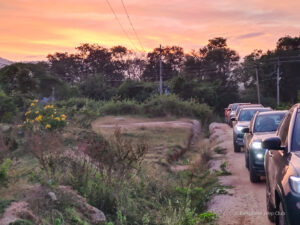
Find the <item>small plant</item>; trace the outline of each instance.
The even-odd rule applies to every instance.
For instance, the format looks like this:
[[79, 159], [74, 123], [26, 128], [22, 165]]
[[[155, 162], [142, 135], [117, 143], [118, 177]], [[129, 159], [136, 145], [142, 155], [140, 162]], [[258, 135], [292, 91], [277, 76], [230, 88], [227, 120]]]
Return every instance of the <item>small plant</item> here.
[[226, 169], [227, 165], [227, 163], [225, 160], [220, 166], [221, 171], [216, 171], [216, 174], [219, 176], [227, 176], [232, 175], [232, 173]]
[[202, 221], [200, 222], [210, 223], [216, 221], [218, 217], [217, 215], [213, 213], [208, 211], [208, 212], [201, 213], [199, 216], [200, 220]]
[[0, 215], [5, 212], [6, 208], [14, 201], [12, 200], [0, 200]]
[[34, 225], [31, 221], [24, 219], [20, 219], [16, 221], [9, 224], [10, 225]]
[[218, 154], [226, 154], [227, 150], [226, 152], [226, 148], [222, 148], [218, 146], [214, 148], [214, 152]]
[[1, 164], [0, 165], [0, 185], [5, 185], [7, 183], [8, 179], [8, 171], [12, 163], [13, 162], [9, 159], [7, 159]]
[[[60, 160], [63, 152], [63, 148], [61, 139], [59, 134], [55, 132], [39, 132], [27, 131], [25, 134], [25, 138], [29, 149], [38, 160], [43, 169], [47, 176], [48, 182], [52, 183], [56, 180], [55, 176], [59, 170], [63, 168], [63, 164]], [[40, 179], [37, 177], [34, 178]]]

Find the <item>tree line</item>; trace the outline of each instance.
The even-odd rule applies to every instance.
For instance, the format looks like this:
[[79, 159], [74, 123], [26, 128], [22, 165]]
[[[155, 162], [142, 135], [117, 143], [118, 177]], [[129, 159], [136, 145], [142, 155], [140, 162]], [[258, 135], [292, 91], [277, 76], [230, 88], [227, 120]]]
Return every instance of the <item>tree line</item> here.
[[[1, 87], [8, 95], [15, 94], [43, 97], [52, 95], [55, 87], [56, 98], [62, 98], [82, 96], [98, 100], [125, 99], [133, 99], [139, 101], [144, 101], [148, 98], [158, 93], [159, 69], [161, 59], [164, 84], [164, 88], [184, 99], [193, 99], [200, 103], [207, 103], [217, 112], [222, 112], [223, 107], [234, 101], [257, 101], [256, 90], [256, 72], [259, 72], [259, 80], [263, 104], [276, 106], [276, 59], [296, 59], [300, 54], [300, 37], [285, 36], [279, 39], [274, 50], [270, 50], [264, 53], [260, 50], [255, 50], [242, 60], [237, 52], [229, 47], [225, 38], [221, 37], [210, 39], [206, 45], [189, 53], [185, 53], [183, 48], [178, 46], [167, 46], [160, 48], [156, 48], [146, 54], [134, 52], [123, 46], [118, 46], [107, 48], [97, 44], [82, 44], [76, 48], [75, 53], [57, 52], [47, 56], [48, 62], [43, 62], [36, 64], [13, 64], [0, 70], [0, 81]], [[280, 84], [281, 101], [285, 104], [292, 104], [299, 100], [300, 78], [298, 74], [300, 70], [300, 61], [295, 61], [280, 64], [281, 77]]]

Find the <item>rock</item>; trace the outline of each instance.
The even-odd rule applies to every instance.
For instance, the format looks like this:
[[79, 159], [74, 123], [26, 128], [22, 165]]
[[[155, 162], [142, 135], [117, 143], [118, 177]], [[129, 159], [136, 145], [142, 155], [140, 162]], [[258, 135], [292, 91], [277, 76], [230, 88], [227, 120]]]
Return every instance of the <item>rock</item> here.
[[2, 132], [6, 132], [11, 129], [11, 125], [7, 124], [0, 124], [0, 131]]
[[104, 223], [106, 220], [106, 218], [103, 212], [100, 210], [94, 207], [91, 207], [89, 215], [90, 217], [90, 219], [93, 225], [94, 224], [98, 225], [104, 224]]
[[6, 210], [2, 218], [1, 220], [0, 218], [0, 224], [3, 225], [8, 225], [20, 219], [25, 219], [31, 221], [35, 224], [39, 224], [39, 222], [37, 218], [33, 213], [32, 211], [28, 209], [28, 203], [23, 201], [19, 202], [13, 202]]
[[57, 198], [54, 192], [49, 192], [48, 195], [51, 199], [53, 201], [57, 201]]

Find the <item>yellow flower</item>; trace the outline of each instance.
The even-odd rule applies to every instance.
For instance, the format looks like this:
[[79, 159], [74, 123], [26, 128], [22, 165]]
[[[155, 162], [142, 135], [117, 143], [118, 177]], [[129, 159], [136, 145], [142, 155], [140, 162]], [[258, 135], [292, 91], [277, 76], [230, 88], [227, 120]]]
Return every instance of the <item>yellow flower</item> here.
[[45, 108], [43, 109], [49, 109], [47, 108], [52, 109], [54, 108], [54, 105], [47, 105], [43, 107]]
[[55, 117], [55, 120], [60, 121], [61, 120], [60, 117]]
[[32, 101], [35, 103], [37, 103], [39, 101], [36, 99]]
[[30, 107], [31, 105], [31, 107], [35, 106], [35, 103], [31, 103]]
[[42, 115], [40, 115], [36, 117], [35, 120], [35, 121], [40, 122], [41, 122], [42, 118]]
[[45, 128], [48, 129], [52, 128], [51, 127], [51, 125], [50, 124], [46, 124]]
[[37, 114], [40, 112], [38, 111], [34, 112]]
[[26, 116], [32, 112], [30, 110], [26, 112], [25, 115]]
[[66, 119], [66, 115], [64, 114], [63, 115], [62, 113], [61, 118], [63, 121]]

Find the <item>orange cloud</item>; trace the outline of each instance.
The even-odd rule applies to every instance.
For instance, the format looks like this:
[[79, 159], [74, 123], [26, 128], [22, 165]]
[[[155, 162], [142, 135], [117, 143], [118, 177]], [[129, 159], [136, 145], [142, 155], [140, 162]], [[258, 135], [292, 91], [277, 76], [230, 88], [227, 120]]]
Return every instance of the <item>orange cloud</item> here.
[[[161, 45], [180, 45], [187, 50], [196, 49], [206, 44], [208, 39], [218, 36], [228, 37], [228, 44], [243, 56], [255, 49], [261, 49], [265, 50], [274, 48], [277, 40], [281, 37], [288, 34], [294, 36], [299, 35], [300, 22], [300, 2], [292, 0], [281, 1], [277, 0], [262, 1], [258, 0], [217, 0], [213, 1], [201, 0], [174, 0], [170, 1], [150, 0], [124, 0], [131, 18], [144, 47], [148, 50]], [[46, 55], [58, 51], [74, 51], [74, 47], [84, 42], [98, 43], [107, 47], [121, 44], [131, 49], [141, 48], [132, 31], [128, 22], [120, 0], [109, 0], [116, 12], [123, 26], [130, 36], [134, 45], [130, 43], [120, 28], [105, 0], [0, 0], [0, 56], [13, 60], [34, 60], [45, 59]]]

